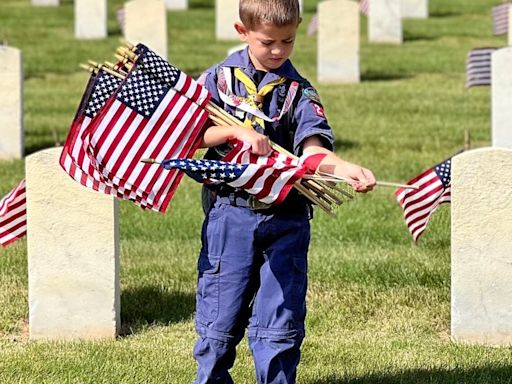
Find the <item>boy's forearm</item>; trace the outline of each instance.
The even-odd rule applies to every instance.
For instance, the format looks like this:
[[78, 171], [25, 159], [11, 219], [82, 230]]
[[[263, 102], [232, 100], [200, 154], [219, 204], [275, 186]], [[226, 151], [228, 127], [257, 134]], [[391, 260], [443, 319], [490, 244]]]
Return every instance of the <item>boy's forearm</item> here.
[[347, 178], [356, 182], [351, 183], [355, 190], [359, 192], [365, 192], [372, 189], [375, 184], [375, 178], [373, 174], [370, 170], [353, 163], [344, 160], [331, 151], [323, 147], [320, 139], [316, 137], [312, 137], [306, 141], [303, 147], [304, 154], [324, 154], [326, 155], [318, 165], [317, 170], [321, 172]]
[[235, 133], [234, 129], [237, 127], [231, 126], [217, 126], [213, 125], [213, 126], [208, 127], [205, 131], [202, 141], [200, 145], [201, 148], [208, 148], [223, 144], [235, 137]]

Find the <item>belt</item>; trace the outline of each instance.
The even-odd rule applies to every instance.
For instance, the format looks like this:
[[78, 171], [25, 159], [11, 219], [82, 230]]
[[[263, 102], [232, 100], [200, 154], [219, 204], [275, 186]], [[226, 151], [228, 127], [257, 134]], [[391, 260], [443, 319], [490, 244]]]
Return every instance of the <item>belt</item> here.
[[293, 196], [292, 199], [288, 198], [281, 204], [274, 206], [261, 203], [254, 199], [254, 197], [243, 191], [237, 191], [229, 192], [220, 190], [222, 191], [217, 191], [216, 201], [222, 204], [248, 208], [254, 211], [265, 214], [274, 214], [278, 212], [303, 213], [311, 214], [311, 207], [305, 200], [297, 196]]

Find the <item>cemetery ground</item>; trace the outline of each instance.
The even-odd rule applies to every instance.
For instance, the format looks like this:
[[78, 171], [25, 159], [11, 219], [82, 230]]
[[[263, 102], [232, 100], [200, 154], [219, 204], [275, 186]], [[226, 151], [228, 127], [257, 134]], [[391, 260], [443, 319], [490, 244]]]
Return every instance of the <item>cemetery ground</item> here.
[[[297, 382], [310, 384], [417, 383], [512, 383], [512, 349], [453, 344], [450, 340], [450, 205], [444, 205], [436, 212], [419, 244], [413, 243], [391, 189], [378, 187], [372, 194], [360, 195], [339, 209], [335, 220], [316, 209], [310, 250], [307, 333]], [[191, 383], [196, 367], [191, 352], [195, 338], [193, 323], [197, 257], [202, 216], [198, 185], [185, 178], [166, 215], [143, 211], [131, 203], [121, 202], [121, 304], [122, 334], [116, 341], [86, 342], [29, 342], [27, 332], [28, 305], [26, 239], [0, 250], [0, 383]], [[366, 37], [366, 20], [362, 18], [361, 85], [317, 85], [328, 116], [337, 136], [336, 153], [371, 168], [380, 180], [405, 181], [462, 149], [465, 129], [471, 132], [473, 148], [490, 144], [490, 88], [465, 89], [465, 57], [469, 49], [485, 46], [505, 46], [505, 37], [492, 37], [490, 10], [494, 0], [431, 0], [429, 20], [405, 20], [403, 46], [368, 44]], [[63, 0], [58, 8], [30, 7], [30, 0], [0, 0], [0, 38], [23, 51], [25, 73], [24, 98], [26, 154], [63, 142], [89, 75], [77, 68], [79, 62], [110, 60], [121, 35], [114, 13], [122, 1], [109, 1], [109, 39], [94, 41], [77, 41], [73, 36], [73, 1]], [[193, 76], [223, 58], [234, 42], [215, 42], [213, 1], [192, 0], [188, 12], [168, 12], [170, 61]], [[306, 36], [307, 25], [316, 8], [317, 1], [305, 0], [304, 22], [300, 29], [293, 60], [301, 73], [316, 84], [316, 36]], [[24, 161], [0, 161], [0, 197], [4, 195], [24, 177]], [[240, 344], [237, 362], [232, 372], [236, 383], [254, 383], [252, 361], [245, 340]]]

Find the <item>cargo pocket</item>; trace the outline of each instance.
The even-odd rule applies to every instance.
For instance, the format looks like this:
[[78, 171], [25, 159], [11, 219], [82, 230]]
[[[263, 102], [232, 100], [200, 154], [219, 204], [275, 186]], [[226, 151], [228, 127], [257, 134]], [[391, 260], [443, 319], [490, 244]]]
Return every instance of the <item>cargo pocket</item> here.
[[196, 297], [196, 314], [198, 322], [207, 325], [211, 323], [217, 319], [219, 310], [219, 287], [220, 265], [220, 257], [218, 256], [211, 255], [201, 252], [198, 263], [198, 281]]
[[292, 284], [293, 288], [293, 303], [299, 317], [303, 317], [305, 314], [305, 302], [307, 287], [307, 259], [303, 257], [297, 257], [293, 259], [293, 280]]

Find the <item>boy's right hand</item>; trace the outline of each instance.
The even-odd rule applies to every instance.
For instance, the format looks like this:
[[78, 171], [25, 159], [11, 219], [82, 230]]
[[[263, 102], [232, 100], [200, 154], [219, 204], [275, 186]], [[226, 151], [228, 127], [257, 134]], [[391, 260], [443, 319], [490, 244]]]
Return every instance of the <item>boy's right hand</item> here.
[[245, 127], [235, 127], [236, 131], [235, 135], [236, 139], [247, 142], [247, 143], [251, 144], [251, 152], [257, 155], [263, 156], [269, 154], [272, 150], [270, 141], [268, 137], [253, 130]]

